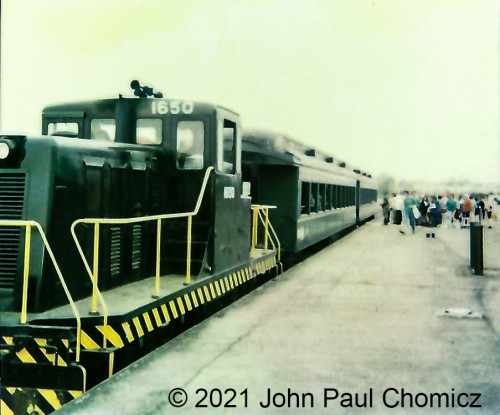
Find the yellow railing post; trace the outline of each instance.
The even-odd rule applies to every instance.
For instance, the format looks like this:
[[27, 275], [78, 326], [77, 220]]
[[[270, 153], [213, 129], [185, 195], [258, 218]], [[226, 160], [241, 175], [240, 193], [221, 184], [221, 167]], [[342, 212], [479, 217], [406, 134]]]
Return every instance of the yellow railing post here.
[[31, 234], [31, 225], [27, 224], [25, 231], [25, 243], [24, 264], [23, 285], [22, 306], [21, 313], [21, 317], [20, 324], [27, 324], [27, 312], [28, 292], [29, 274], [30, 256]]
[[159, 298], [160, 286], [160, 274], [161, 240], [161, 232], [162, 220], [158, 218], [157, 223], [157, 233], [156, 256], [156, 264], [155, 285], [155, 289], [154, 293], [153, 298]]
[[186, 279], [184, 285], [189, 285], [191, 282], [191, 247], [192, 219], [192, 215], [188, 215], [187, 232], [187, 254], [186, 275]]
[[251, 210], [253, 210], [252, 232], [252, 243], [251, 247], [253, 252], [257, 245], [257, 241], [258, 233], [257, 229], [258, 225], [258, 215], [259, 211], [258, 207], [255, 207]]
[[99, 254], [99, 223], [96, 222], [94, 225], [94, 244], [93, 249], [94, 247], [93, 254], [93, 273], [92, 277], [94, 281], [92, 292], [91, 307], [90, 315], [98, 315], [97, 308], [97, 296], [98, 276]]
[[264, 235], [264, 249], [267, 250], [268, 248], [268, 235], [269, 217], [269, 210], [266, 206], [264, 210], [265, 216]]

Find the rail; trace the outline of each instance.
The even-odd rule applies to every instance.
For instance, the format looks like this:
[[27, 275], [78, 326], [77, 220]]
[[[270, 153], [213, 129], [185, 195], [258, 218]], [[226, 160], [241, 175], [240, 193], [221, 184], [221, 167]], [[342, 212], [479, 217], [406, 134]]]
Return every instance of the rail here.
[[0, 226], [5, 227], [25, 227], [24, 261], [23, 274], [23, 281], [22, 300], [20, 318], [20, 324], [27, 324], [28, 287], [29, 283], [30, 260], [32, 231], [32, 227], [37, 229], [44, 244], [46, 251], [50, 258], [68, 300], [77, 323], [77, 336], [75, 361], [79, 363], [80, 357], [81, 323], [81, 318], [63, 277], [62, 273], [41, 225], [38, 222], [29, 220], [0, 220]]
[[279, 262], [281, 259], [281, 247], [280, 242], [274, 229], [269, 220], [269, 209], [277, 208], [276, 206], [264, 205], [252, 205], [251, 207], [253, 215], [252, 226], [252, 239], [251, 248], [253, 253], [258, 243], [258, 226], [259, 220], [263, 227], [264, 233], [263, 241], [264, 249], [268, 250], [268, 244], [271, 243], [272, 248], [277, 251], [277, 258]]
[[[206, 171], [194, 210], [190, 212], [144, 216], [135, 218], [111, 219], [113, 218], [85, 218], [74, 221], [71, 227], [71, 233], [77, 248], [93, 287], [92, 293], [90, 314], [98, 314], [97, 309], [97, 299], [102, 306], [104, 326], [107, 326], [108, 314], [108, 309], [103, 297], [98, 287], [99, 247], [99, 237], [100, 225], [119, 225], [132, 224], [156, 221], [157, 225], [156, 257], [155, 282], [153, 298], [159, 298], [160, 292], [160, 263], [161, 241], [161, 229], [163, 220], [173, 219], [187, 217], [188, 222], [187, 231], [186, 274], [185, 285], [191, 284], [191, 246], [192, 218], [198, 214], [206, 188], [210, 174], [214, 168], [210, 166]], [[78, 240], [75, 230], [78, 224], [94, 224], [93, 263], [91, 268], [86, 258], [81, 245]], [[104, 348], [106, 344], [104, 339]]]

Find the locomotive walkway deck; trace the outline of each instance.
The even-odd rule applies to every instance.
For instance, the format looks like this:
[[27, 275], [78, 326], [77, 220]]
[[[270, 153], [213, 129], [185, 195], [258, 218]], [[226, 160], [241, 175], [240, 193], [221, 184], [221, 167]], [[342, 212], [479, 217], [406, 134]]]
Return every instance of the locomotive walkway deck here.
[[[435, 239], [426, 239], [426, 229], [418, 228], [415, 235], [400, 235], [396, 226], [384, 226], [373, 222], [350, 234], [139, 361], [60, 410], [57, 414], [224, 414], [414, 414], [500, 414], [500, 237], [500, 229], [485, 230], [485, 276], [472, 275], [468, 267], [468, 230], [438, 228]], [[175, 408], [168, 401], [180, 401], [182, 392], [174, 388], [183, 388], [189, 399], [183, 407]], [[265, 409], [267, 401], [268, 387], [276, 396], [273, 404]], [[218, 407], [222, 401], [237, 407]], [[198, 402], [209, 407], [194, 407]]]
[[[149, 278], [101, 292], [108, 309], [109, 316], [123, 315], [155, 301], [155, 297], [153, 297], [155, 284], [155, 277], [149, 277]], [[163, 297], [177, 292], [184, 288], [186, 279], [185, 275], [172, 274], [161, 275], [160, 284], [159, 297]], [[42, 320], [52, 318], [73, 318], [73, 313], [70, 305], [66, 304], [47, 311], [37, 313], [31, 312], [28, 314], [29, 320]], [[74, 302], [81, 318], [88, 316], [91, 309], [91, 296]], [[8, 324], [18, 324], [19, 320], [19, 312], [2, 312], [2, 322]], [[252, 260], [259, 260], [272, 252], [262, 249], [255, 249], [251, 257]], [[209, 279], [210, 275], [201, 278], [191, 277], [191, 284], [204, 281]], [[102, 315], [102, 306], [98, 300], [98, 307], [99, 315]]]

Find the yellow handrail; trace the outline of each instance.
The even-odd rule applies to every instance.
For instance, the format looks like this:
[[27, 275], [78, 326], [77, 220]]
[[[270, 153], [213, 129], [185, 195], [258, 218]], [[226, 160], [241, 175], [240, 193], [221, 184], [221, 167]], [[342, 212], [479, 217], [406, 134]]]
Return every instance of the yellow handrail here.
[[[156, 255], [156, 261], [155, 276], [159, 276], [160, 274], [160, 265], [161, 241], [161, 237], [162, 223], [161, 219], [157, 219], [157, 232]], [[160, 281], [159, 278], [155, 277], [155, 291], [153, 295], [153, 298], [159, 298], [160, 285]]]
[[186, 267], [187, 265], [186, 276], [186, 280], [184, 284], [185, 285], [189, 285], [191, 281], [191, 245], [192, 223], [192, 215], [188, 216], [187, 235], [187, 262]]
[[[272, 225], [269, 220], [269, 209], [277, 208], [276, 206], [264, 205], [255, 205], [257, 204], [251, 206], [253, 214], [252, 229], [252, 237], [251, 246], [252, 254], [258, 243], [258, 220], [260, 219], [264, 229], [264, 249], [267, 250], [268, 248], [268, 242], [270, 242], [275, 251], [277, 245], [277, 250], [278, 262], [280, 259], [280, 254], [281, 246], [279, 240], [275, 231]], [[264, 219], [262, 216], [262, 212], [264, 212]], [[272, 237], [269, 234], [269, 229], [271, 232]]]
[[21, 324], [27, 324], [27, 313], [28, 291], [29, 272], [30, 264], [31, 238], [31, 226], [26, 224], [25, 231], [25, 242], [24, 263], [23, 282], [22, 303], [20, 321]]
[[80, 357], [81, 323], [81, 319], [68, 288], [62, 275], [62, 273], [47, 239], [42, 227], [38, 222], [29, 220], [0, 220], [0, 226], [9, 227], [25, 227], [26, 231], [24, 259], [23, 284], [22, 305], [20, 319], [21, 324], [27, 324], [28, 283], [31, 245], [31, 227], [35, 227], [38, 231], [41, 237], [47, 252], [54, 266], [54, 268], [68, 300], [77, 323], [77, 340], [75, 361], [79, 363]]
[[[272, 225], [268, 218], [268, 214], [266, 214], [266, 219], [264, 220], [261, 215], [261, 213], [259, 210], [259, 218], [264, 227], [269, 227], [270, 232], [271, 230], [272, 237], [269, 237], [269, 241], [270, 241], [273, 248], [273, 250], [277, 251], [277, 258], [279, 262], [281, 259], [281, 245], [273, 226]], [[267, 244], [265, 244], [265, 249], [267, 249]], [[267, 236], [267, 231], [266, 234]], [[277, 249], [276, 248], [277, 245]]]
[[97, 306], [96, 297], [96, 293], [98, 282], [98, 277], [99, 255], [99, 223], [94, 223], [94, 233], [93, 256], [93, 280], [97, 283], [93, 287], [93, 291], [91, 309], [95, 315]]
[[257, 245], [258, 237], [258, 213], [259, 211], [257, 207], [252, 206], [252, 234], [251, 245], [251, 249], [252, 255], [254, 250]]
[[[192, 212], [144, 216], [135, 218], [123, 218], [119, 219], [107, 218], [87, 218], [75, 220], [71, 226], [71, 233], [81, 258], [83, 262], [93, 286], [91, 309], [91, 313], [97, 313], [97, 305], [96, 296], [103, 309], [104, 325], [107, 325], [108, 310], [103, 297], [98, 287], [98, 275], [97, 262], [99, 247], [99, 225], [108, 225], [113, 224], [117, 225], [141, 223], [153, 221], [157, 221], [156, 265], [155, 280], [155, 289], [153, 297], [159, 297], [160, 285], [160, 262], [161, 240], [161, 221], [163, 220], [188, 217], [187, 255], [186, 276], [185, 284], [190, 284], [191, 280], [191, 269], [190, 265], [191, 257], [191, 231], [192, 217], [198, 215], [206, 188], [210, 174], [214, 169], [211, 165], [206, 171], [195, 207]], [[91, 270], [75, 232], [76, 226], [83, 223], [88, 224], [94, 224], [95, 228], [94, 235], [94, 269]]]

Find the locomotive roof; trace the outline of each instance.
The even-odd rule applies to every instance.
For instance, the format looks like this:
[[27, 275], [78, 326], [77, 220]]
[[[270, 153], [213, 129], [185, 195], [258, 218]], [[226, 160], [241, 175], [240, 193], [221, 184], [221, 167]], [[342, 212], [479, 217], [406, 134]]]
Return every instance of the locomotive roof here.
[[243, 151], [250, 153], [257, 153], [260, 158], [265, 158], [270, 164], [280, 164], [301, 165], [328, 170], [332, 170], [346, 174], [354, 174], [364, 176], [370, 180], [371, 175], [358, 169], [354, 169], [346, 163], [332, 156], [305, 145], [287, 135], [268, 131], [253, 130], [243, 131]]
[[161, 102], [174, 102], [183, 103], [188, 102], [193, 105], [193, 113], [201, 114], [204, 113], [211, 113], [217, 110], [221, 110], [239, 116], [238, 113], [222, 106], [204, 102], [190, 101], [166, 98], [150, 98], [124, 97], [120, 96], [117, 98], [112, 98], [96, 100], [82, 101], [78, 101], [49, 105], [43, 108], [43, 116], [87, 117], [96, 117], [102, 112], [108, 114], [114, 111], [118, 103], [123, 102], [128, 102], [137, 106], [144, 105], [144, 103]]

